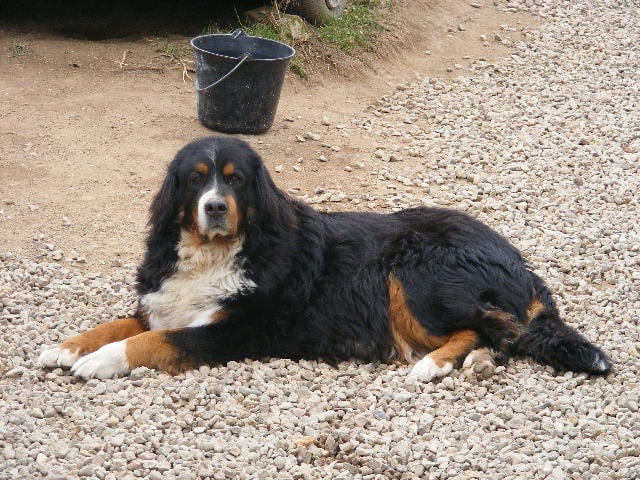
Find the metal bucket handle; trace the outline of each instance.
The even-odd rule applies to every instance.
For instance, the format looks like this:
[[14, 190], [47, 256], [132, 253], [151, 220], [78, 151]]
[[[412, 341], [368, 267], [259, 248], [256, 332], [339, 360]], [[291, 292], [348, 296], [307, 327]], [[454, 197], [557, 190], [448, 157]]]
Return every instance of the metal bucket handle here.
[[[238, 63], [228, 72], [219, 79], [213, 83], [204, 88], [200, 88], [196, 85], [195, 87], [196, 91], [201, 92], [206, 91], [219, 84], [229, 77], [231, 75], [247, 60], [251, 57], [251, 53], [246, 52], [238, 59]], [[240, 36], [244, 36], [247, 34], [241, 29], [236, 29], [230, 34], [235, 40]]]

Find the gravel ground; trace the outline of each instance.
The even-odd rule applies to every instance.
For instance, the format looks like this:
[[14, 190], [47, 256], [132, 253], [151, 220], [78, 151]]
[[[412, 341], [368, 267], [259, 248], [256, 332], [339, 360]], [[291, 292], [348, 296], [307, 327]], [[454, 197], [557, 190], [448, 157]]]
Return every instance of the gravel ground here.
[[[553, 2], [539, 1], [508, 2], [500, 8], [532, 11], [543, 18], [538, 31], [520, 32], [506, 26], [491, 40], [512, 43], [515, 53], [494, 65], [479, 60], [452, 81], [424, 78], [401, 86], [347, 126], [351, 133], [373, 138], [366, 195], [339, 199], [362, 209], [384, 210], [423, 203], [447, 205], [471, 212], [494, 226], [521, 248], [557, 293], [560, 306], [568, 321], [611, 354], [617, 370], [606, 379], [568, 373], [556, 376], [551, 369], [521, 359], [513, 362], [485, 381], [457, 371], [436, 384], [406, 384], [407, 366], [344, 363], [333, 369], [323, 363], [279, 361], [236, 363], [173, 376], [138, 368], [128, 378], [81, 382], [59, 369], [46, 372], [34, 366], [40, 348], [124, 313], [134, 305], [132, 264], [112, 276], [79, 274], [69, 259], [49, 245], [40, 263], [0, 254], [0, 478], [208, 478], [464, 478], [632, 479], [640, 477], [639, 398], [640, 241], [638, 195], [640, 188], [640, 108], [639, 79], [640, 11], [636, 1]], [[311, 197], [312, 204], [332, 200]]]

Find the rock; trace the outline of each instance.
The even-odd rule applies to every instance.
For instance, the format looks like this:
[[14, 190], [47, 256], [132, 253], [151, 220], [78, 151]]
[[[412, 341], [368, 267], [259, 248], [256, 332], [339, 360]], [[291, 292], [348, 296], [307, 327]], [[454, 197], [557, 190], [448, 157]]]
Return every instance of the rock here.
[[85, 466], [78, 470], [78, 475], [82, 477], [89, 477], [93, 475], [94, 473], [94, 466], [90, 464], [89, 465], [85, 465]]
[[273, 23], [277, 25], [278, 30], [288, 39], [294, 43], [303, 42], [308, 41], [311, 37], [311, 32], [307, 23], [299, 16], [280, 12], [274, 19]]
[[[23, 367], [16, 367], [9, 370], [5, 373], [4, 374], [5, 377], [10, 378], [17, 377], [22, 375], [28, 371]], [[11, 311], [10, 309], [10, 313], [14, 313]], [[18, 310], [17, 313], [21, 313]]]
[[41, 408], [35, 407], [37, 408], [32, 409], [30, 413], [31, 416], [35, 418], [40, 419], [44, 418], [44, 414]]
[[312, 132], [307, 132], [304, 134], [304, 138], [307, 140], [312, 140], [317, 141], [321, 138], [319, 134]]
[[413, 395], [407, 392], [398, 392], [394, 397], [394, 399], [400, 403], [403, 403], [408, 401], [412, 399]]

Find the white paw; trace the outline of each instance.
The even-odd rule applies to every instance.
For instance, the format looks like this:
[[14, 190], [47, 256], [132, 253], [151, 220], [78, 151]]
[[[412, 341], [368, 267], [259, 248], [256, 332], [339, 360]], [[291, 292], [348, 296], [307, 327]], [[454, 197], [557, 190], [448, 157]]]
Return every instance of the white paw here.
[[408, 378], [412, 381], [430, 381], [436, 378], [445, 376], [453, 370], [453, 366], [452, 362], [446, 362], [442, 367], [438, 367], [430, 355], [427, 355], [415, 364], [410, 373]]
[[105, 345], [96, 351], [81, 358], [73, 365], [71, 372], [75, 375], [86, 379], [97, 378], [104, 379], [124, 375], [130, 371], [126, 355], [125, 340]]
[[38, 364], [42, 367], [71, 367], [80, 357], [78, 348], [73, 352], [65, 348], [54, 347], [52, 348], [48, 348], [42, 351], [37, 360]]

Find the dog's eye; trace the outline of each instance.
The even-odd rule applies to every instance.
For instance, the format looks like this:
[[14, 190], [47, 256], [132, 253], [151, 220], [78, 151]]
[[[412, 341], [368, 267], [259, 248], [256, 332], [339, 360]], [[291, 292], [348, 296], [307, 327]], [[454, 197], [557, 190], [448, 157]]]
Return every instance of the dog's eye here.
[[243, 176], [239, 173], [235, 172], [230, 175], [226, 177], [226, 181], [229, 185], [234, 183], [238, 184], [243, 182]]
[[193, 172], [190, 176], [190, 184], [193, 186], [197, 186], [202, 184], [203, 178], [202, 174], [201, 174], [197, 172]]

